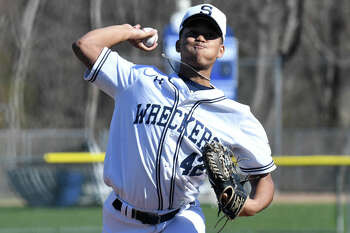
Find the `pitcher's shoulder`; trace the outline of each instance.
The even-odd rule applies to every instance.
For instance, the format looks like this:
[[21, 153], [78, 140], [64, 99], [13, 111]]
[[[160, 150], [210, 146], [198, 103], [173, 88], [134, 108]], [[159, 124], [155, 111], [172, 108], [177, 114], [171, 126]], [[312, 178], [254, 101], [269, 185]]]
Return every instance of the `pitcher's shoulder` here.
[[251, 111], [251, 109], [249, 105], [243, 104], [231, 99], [227, 98], [221, 103], [223, 104], [229, 109], [232, 111], [237, 112], [237, 111], [242, 113], [245, 114], [252, 114]]
[[168, 78], [168, 75], [167, 75], [161, 71], [156, 67], [151, 65], [135, 65], [133, 68], [135, 71], [139, 73], [139, 75], [140, 75], [153, 78], [157, 76], [160, 77], [164, 78]]

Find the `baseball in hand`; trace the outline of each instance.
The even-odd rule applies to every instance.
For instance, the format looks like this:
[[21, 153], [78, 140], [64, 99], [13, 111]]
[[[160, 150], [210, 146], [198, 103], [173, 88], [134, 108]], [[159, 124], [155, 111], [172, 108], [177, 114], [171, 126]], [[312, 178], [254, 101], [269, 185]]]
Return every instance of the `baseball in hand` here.
[[[143, 40], [143, 44], [147, 47], [151, 47], [157, 42], [158, 38], [158, 33], [157, 33], [151, 37], [146, 38]], [[148, 32], [154, 30], [153, 28], [148, 27], [141, 29], [146, 32]]]

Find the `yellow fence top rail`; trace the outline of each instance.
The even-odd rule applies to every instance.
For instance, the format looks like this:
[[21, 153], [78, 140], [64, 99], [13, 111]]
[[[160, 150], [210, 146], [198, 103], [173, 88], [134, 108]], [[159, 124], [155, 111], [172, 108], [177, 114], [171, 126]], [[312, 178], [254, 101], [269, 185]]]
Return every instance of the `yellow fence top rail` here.
[[48, 153], [44, 155], [44, 158], [45, 162], [50, 163], [91, 163], [102, 162], [104, 161], [105, 153], [99, 153], [79, 152], [61, 152], [57, 153]]
[[[283, 166], [350, 166], [350, 155], [297, 155], [299, 156], [291, 155], [285, 155], [281, 156], [274, 156], [273, 159], [276, 165]], [[48, 153], [44, 155], [45, 162], [50, 163], [91, 163], [102, 162], [104, 161], [105, 153], [100, 153], [78, 152], [62, 152], [56, 153]]]
[[285, 155], [287, 156], [277, 156], [273, 157], [275, 164], [282, 166], [349, 166], [350, 164], [350, 156], [348, 155], [315, 155], [291, 156]]

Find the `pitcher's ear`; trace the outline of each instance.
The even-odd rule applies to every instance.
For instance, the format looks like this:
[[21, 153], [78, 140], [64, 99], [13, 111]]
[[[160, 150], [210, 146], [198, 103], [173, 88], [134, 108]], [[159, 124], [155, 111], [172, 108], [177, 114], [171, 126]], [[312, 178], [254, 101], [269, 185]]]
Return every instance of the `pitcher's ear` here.
[[225, 51], [225, 47], [222, 43], [222, 46], [221, 44], [219, 49], [217, 58], [219, 58], [223, 57]]
[[179, 52], [180, 52], [180, 42], [178, 39], [176, 42], [176, 51]]

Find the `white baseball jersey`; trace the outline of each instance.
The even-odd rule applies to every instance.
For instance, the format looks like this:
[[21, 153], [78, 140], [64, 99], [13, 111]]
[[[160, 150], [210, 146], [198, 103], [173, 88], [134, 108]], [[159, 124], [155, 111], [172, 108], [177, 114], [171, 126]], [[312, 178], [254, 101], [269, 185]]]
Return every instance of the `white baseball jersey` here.
[[251, 113], [249, 107], [226, 98], [221, 90], [214, 88], [209, 90], [191, 91], [182, 79], [175, 74], [169, 76], [162, 73], [152, 66], [136, 65], [122, 58], [117, 52], [113, 52], [105, 47], [91, 70], [87, 71], [84, 78], [92, 82], [115, 100], [115, 107], [110, 127], [109, 138], [104, 165], [104, 179], [106, 184], [112, 187], [119, 197], [136, 208], [148, 210], [163, 210], [179, 208], [185, 204], [193, 201], [198, 197], [199, 187], [206, 177], [201, 155], [201, 149], [207, 141], [218, 140], [232, 147], [235, 155], [238, 160], [241, 171], [250, 174], [258, 174], [269, 173], [275, 169], [265, 131], [259, 122]]

